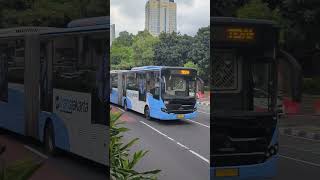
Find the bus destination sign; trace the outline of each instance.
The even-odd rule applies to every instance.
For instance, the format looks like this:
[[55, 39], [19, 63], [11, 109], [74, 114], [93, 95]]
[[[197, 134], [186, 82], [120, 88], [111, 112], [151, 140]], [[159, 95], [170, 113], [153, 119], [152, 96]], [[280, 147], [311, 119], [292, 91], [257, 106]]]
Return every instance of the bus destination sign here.
[[213, 39], [214, 41], [230, 42], [249, 43], [253, 43], [256, 41], [257, 37], [256, 29], [249, 27], [223, 27], [219, 26], [221, 27], [215, 27], [214, 30]]
[[255, 36], [256, 34], [253, 28], [226, 28], [226, 36], [227, 40], [234, 41], [253, 41], [255, 40]]

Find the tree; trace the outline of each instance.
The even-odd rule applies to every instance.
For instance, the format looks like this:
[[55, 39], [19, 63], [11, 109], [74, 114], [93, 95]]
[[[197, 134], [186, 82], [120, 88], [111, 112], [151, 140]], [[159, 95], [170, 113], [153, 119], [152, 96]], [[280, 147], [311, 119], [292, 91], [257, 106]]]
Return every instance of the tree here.
[[133, 60], [133, 50], [131, 47], [119, 46], [114, 46], [114, 44], [111, 48], [111, 62], [110, 62], [112, 71], [113, 70], [118, 69], [131, 69], [135, 64]]
[[195, 37], [194, 36], [194, 41], [191, 50], [189, 54], [189, 58], [192, 59], [193, 62], [199, 66], [199, 75], [206, 83], [209, 81], [210, 69], [210, 29], [209, 27], [205, 27], [199, 29]]
[[0, 9], [1, 27], [7, 28], [5, 27], [28, 26], [41, 26], [64, 27], [69, 22], [74, 19], [97, 16], [105, 16], [110, 13], [105, 10], [110, 6], [109, 1], [101, 0], [96, 0], [92, 1], [88, 0], [9, 0], [0, 0]]
[[269, 4], [265, 3], [261, 0], [252, 0], [247, 4], [246, 4], [237, 10], [236, 15], [237, 13], [237, 17], [243, 18], [260, 19], [264, 19], [273, 20], [277, 22], [279, 22], [281, 17], [279, 13], [279, 9], [277, 9], [271, 10], [268, 5]]
[[160, 43], [158, 43], [155, 47], [155, 57], [156, 65], [175, 66], [183, 66], [186, 62], [188, 58], [188, 54], [192, 45], [193, 38], [187, 35], [182, 36], [179, 34], [175, 32], [171, 33], [161, 33], [159, 37]]
[[126, 47], [132, 46], [133, 42], [134, 35], [126, 31], [122, 31], [124, 32], [120, 32], [118, 37], [114, 40], [113, 45], [118, 46], [128, 46]]
[[188, 62], [184, 64], [184, 67], [188, 68], [192, 68], [196, 69], [198, 74], [199, 74], [200, 70], [199, 66], [190, 60], [188, 61], [186, 61]]
[[156, 37], [154, 37], [147, 31], [140, 31], [134, 38], [132, 46], [133, 52], [133, 57], [134, 65], [137, 66], [155, 65], [154, 58], [154, 48], [159, 41], [160, 40]]

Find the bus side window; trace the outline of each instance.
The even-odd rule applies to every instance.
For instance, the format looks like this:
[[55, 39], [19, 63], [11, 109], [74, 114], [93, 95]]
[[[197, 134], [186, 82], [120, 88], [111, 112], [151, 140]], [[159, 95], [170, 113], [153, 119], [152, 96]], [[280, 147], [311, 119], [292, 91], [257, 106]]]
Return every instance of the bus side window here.
[[127, 76], [127, 89], [130, 90], [138, 91], [137, 81], [136, 74], [137, 73], [128, 73]]
[[118, 88], [118, 74], [111, 74], [111, 82], [112, 88]]
[[154, 98], [159, 100], [160, 98], [160, 76], [159, 72], [154, 72], [155, 87], [154, 90], [155, 88], [154, 94]]

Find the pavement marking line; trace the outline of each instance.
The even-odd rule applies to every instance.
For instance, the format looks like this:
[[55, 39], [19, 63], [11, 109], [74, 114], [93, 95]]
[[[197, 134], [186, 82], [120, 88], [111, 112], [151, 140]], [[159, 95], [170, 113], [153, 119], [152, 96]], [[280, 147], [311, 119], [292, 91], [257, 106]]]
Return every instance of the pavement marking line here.
[[155, 128], [148, 124], [143, 121], [141, 121], [139, 122], [145, 125], [158, 133], [163, 136], [167, 138], [175, 143], [179, 146], [183, 148], [188, 150], [188, 151], [196, 156], [209, 164], [209, 160], [199, 154], [192, 150], [188, 147], [184, 145], [165, 134]]
[[199, 122], [188, 119], [187, 120], [189, 121], [197, 124], [203, 126], [207, 128], [210, 128], [210, 126], [200, 123]]
[[281, 135], [294, 138], [299, 139], [307, 140], [320, 143], [320, 140], [318, 140], [307, 138], [297, 136], [284, 134], [279, 134]]
[[208, 159], [205, 158], [199, 154], [190, 149], [189, 152], [190, 152], [203, 160], [209, 164], [210, 163]]
[[301, 151], [308, 152], [313, 154], [320, 155], [320, 153], [316, 152], [315, 151], [315, 150], [306, 149], [302, 149], [291, 146], [283, 145], [281, 145], [281, 148], [294, 149], [292, 150]]
[[34, 153], [45, 159], [48, 159], [48, 156], [47, 156], [33, 148], [29, 147], [31, 146], [24, 145], [25, 148]]
[[148, 124], [142, 121], [140, 121], [141, 123], [147, 126], [161, 135], [165, 137], [174, 142], [176, 142], [174, 139], [168, 136], [155, 128]]
[[279, 155], [280, 157], [291, 160], [306, 164], [318, 167], [320, 167], [320, 164], [318, 164], [306, 161], [294, 158], [282, 155]]
[[183, 148], [187, 149], [188, 151], [189, 149], [189, 148], [182, 144], [178, 142], [176, 143]]

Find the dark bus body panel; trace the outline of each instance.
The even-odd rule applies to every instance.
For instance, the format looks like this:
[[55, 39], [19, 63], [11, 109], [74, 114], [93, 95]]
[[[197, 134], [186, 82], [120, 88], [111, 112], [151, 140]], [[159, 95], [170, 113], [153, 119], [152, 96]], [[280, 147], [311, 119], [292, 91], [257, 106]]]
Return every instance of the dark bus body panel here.
[[[278, 28], [272, 21], [243, 19], [224, 17], [213, 17], [211, 20], [211, 49], [212, 85], [211, 90], [210, 143], [210, 157], [211, 179], [218, 179], [217, 172], [221, 169], [234, 168], [238, 170], [238, 175], [233, 179], [246, 178], [262, 178], [274, 176], [275, 170], [275, 163], [278, 149], [277, 136], [277, 118], [275, 109], [277, 92], [277, 77], [276, 70], [277, 64], [276, 59], [278, 35]], [[264, 97], [257, 96], [257, 92], [264, 91], [268, 94]], [[256, 174], [248, 173], [251, 171], [256, 171]], [[274, 154], [269, 154], [271, 150]]]

